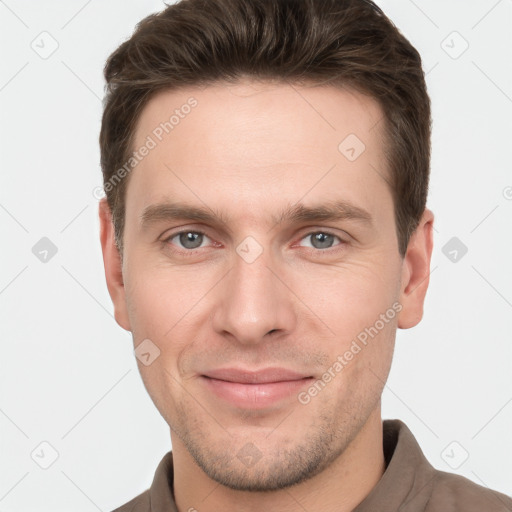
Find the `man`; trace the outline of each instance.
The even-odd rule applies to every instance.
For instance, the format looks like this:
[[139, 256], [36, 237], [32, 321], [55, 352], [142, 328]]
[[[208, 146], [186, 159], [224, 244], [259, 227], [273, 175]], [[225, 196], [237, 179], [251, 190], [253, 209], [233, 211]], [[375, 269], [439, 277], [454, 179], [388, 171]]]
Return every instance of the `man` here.
[[391, 366], [396, 330], [413, 327], [420, 321], [429, 280], [433, 215], [426, 207], [430, 159], [430, 104], [418, 53], [372, 2], [360, 0], [184, 0], [140, 22], [134, 35], [111, 55], [104, 69], [108, 87], [100, 139], [106, 199], [100, 202], [101, 239], [107, 283], [119, 325], [132, 333], [141, 376], [150, 396], [170, 428], [172, 450], [161, 460], [151, 487], [117, 511], [360, 511], [512, 511], [512, 499], [461, 477], [436, 470], [427, 462], [407, 425], [398, 420], [381, 420], [381, 395]]

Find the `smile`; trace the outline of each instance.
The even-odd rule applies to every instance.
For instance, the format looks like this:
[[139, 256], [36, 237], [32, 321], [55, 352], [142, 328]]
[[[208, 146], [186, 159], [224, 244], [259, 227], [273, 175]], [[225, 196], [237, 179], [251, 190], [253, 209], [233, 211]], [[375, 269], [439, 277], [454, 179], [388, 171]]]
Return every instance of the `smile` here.
[[304, 387], [309, 384], [313, 377], [280, 368], [268, 368], [256, 371], [244, 371], [230, 368], [211, 371], [201, 376], [206, 387], [217, 397], [238, 408], [261, 409], [275, 404], [296, 394]]

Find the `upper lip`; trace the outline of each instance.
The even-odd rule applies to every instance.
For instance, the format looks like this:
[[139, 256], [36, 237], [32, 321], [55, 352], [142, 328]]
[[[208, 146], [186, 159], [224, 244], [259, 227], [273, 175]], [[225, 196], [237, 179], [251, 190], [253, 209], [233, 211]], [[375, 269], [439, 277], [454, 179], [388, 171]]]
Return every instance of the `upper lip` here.
[[237, 383], [256, 384], [263, 384], [277, 382], [301, 380], [310, 377], [310, 376], [299, 373], [298, 372], [282, 368], [271, 367], [257, 370], [244, 370], [237, 368], [225, 368], [212, 370], [202, 375], [213, 379]]

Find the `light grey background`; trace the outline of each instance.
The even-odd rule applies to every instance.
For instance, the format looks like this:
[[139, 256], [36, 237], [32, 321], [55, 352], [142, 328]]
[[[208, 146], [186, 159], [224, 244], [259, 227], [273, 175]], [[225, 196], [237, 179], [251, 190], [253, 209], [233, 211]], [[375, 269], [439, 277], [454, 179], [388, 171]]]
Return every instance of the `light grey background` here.
[[[98, 140], [103, 90], [102, 67], [107, 56], [128, 36], [141, 18], [164, 7], [159, 1], [0, 1], [0, 127], [1, 151], [0, 218], [2, 242], [0, 274], [1, 378], [0, 416], [1, 450], [0, 511], [109, 511], [146, 489], [163, 454], [171, 448], [168, 428], [146, 393], [135, 364], [131, 336], [115, 323], [104, 278], [94, 189], [101, 185]], [[417, 328], [399, 332], [393, 367], [383, 398], [383, 417], [404, 419], [415, 435], [430, 462], [439, 469], [459, 473], [480, 484], [512, 494], [512, 175], [511, 171], [512, 117], [512, 0], [380, 0], [379, 4], [422, 54], [433, 105], [433, 158], [429, 205], [436, 215], [435, 247], [424, 319]], [[45, 236], [58, 248], [54, 256], [47, 246], [35, 246]], [[59, 457], [46, 470], [40, 466], [51, 464], [55, 450]]]

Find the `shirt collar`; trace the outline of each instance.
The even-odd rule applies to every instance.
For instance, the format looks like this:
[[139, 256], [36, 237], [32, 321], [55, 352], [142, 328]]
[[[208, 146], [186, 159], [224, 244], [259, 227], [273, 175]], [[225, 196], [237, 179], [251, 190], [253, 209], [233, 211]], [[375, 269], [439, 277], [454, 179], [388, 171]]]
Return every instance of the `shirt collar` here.
[[173, 512], [178, 512], [173, 495], [173, 464], [172, 453], [170, 450], [163, 458], [157, 467], [153, 481], [149, 491], [150, 497], [150, 512], [156, 512], [164, 511]]
[[380, 512], [395, 512], [399, 510], [403, 512], [410, 510], [424, 510], [432, 492], [436, 471], [426, 458], [410, 429], [400, 419], [383, 420], [383, 447], [387, 467], [381, 478], [366, 498], [352, 512], [372, 512], [376, 510]]

